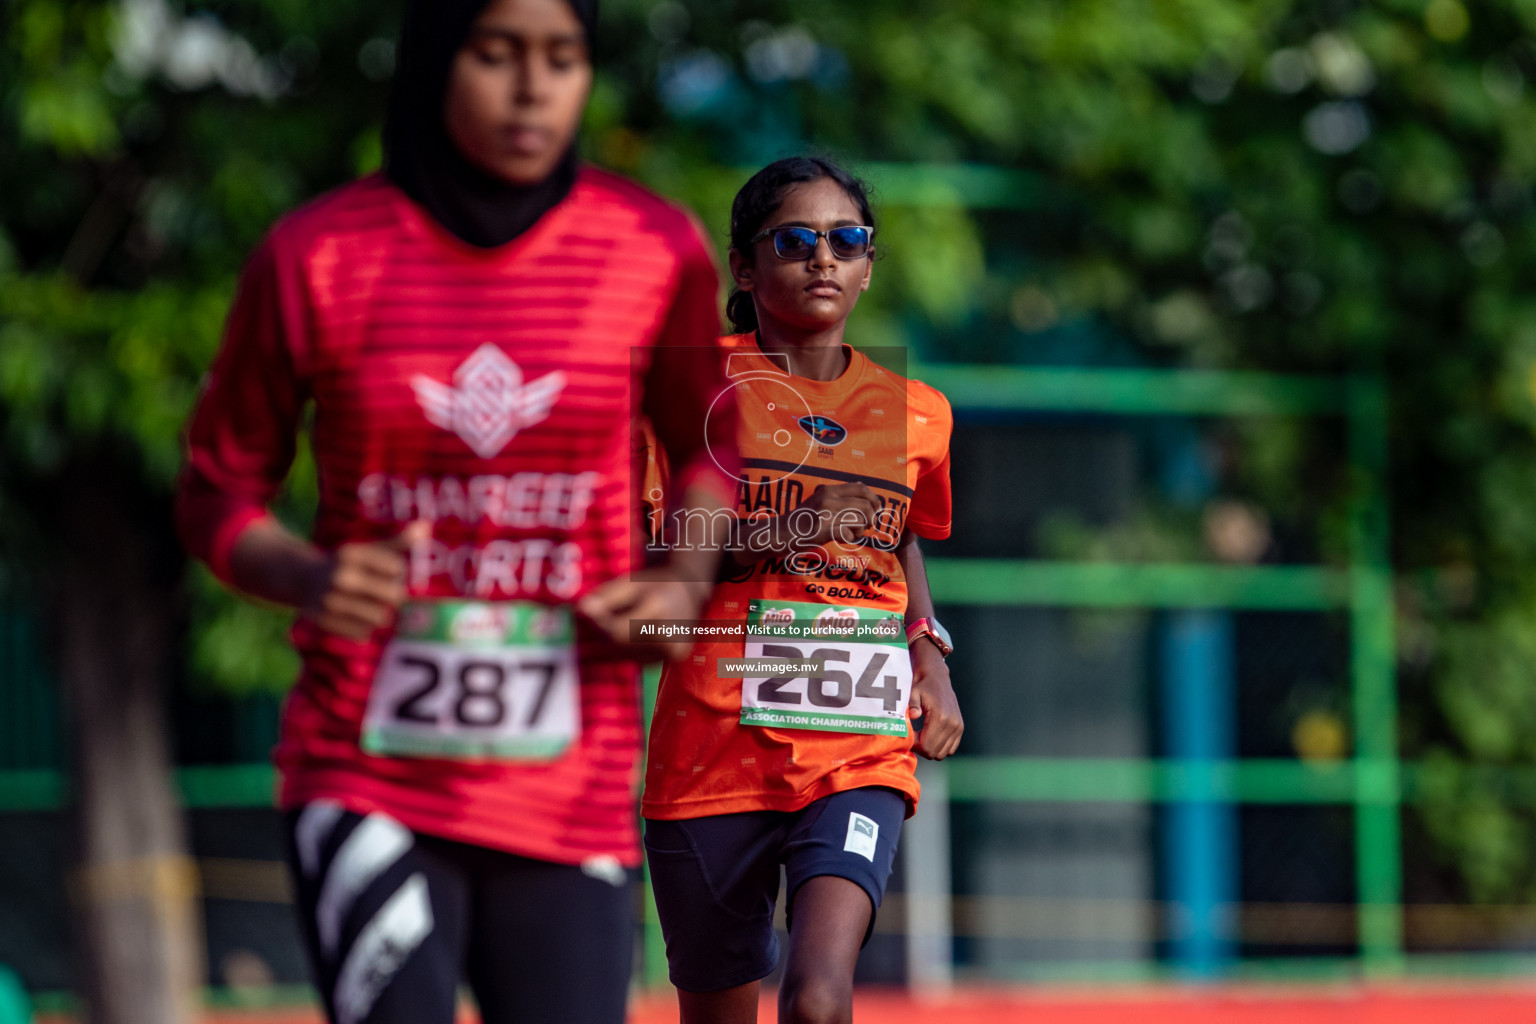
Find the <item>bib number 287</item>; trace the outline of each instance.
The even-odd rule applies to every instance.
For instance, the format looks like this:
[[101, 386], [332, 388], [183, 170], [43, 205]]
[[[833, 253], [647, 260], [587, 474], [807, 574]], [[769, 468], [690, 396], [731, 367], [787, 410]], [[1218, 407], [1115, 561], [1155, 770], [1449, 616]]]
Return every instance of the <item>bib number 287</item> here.
[[[560, 667], [556, 661], [491, 660], [484, 658], [464, 658], [454, 667], [451, 660], [430, 649], [414, 654], [401, 650], [396, 659], [400, 670], [419, 672], [419, 684], [402, 693], [391, 713], [396, 721], [439, 726], [446, 718], [458, 726], [499, 728], [522, 713], [524, 729], [535, 729], [548, 705]], [[511, 706], [508, 690], [518, 690], [526, 709]], [[533, 693], [527, 694], [528, 686], [515, 678], [521, 672], [533, 677]], [[445, 663], [450, 682], [444, 685]]]
[[411, 606], [401, 615], [401, 631], [383, 652], [370, 693], [362, 738], [364, 750], [375, 754], [470, 759], [543, 759], [559, 755], [579, 734], [580, 716], [577, 665], [565, 611], [534, 606], [439, 602]]

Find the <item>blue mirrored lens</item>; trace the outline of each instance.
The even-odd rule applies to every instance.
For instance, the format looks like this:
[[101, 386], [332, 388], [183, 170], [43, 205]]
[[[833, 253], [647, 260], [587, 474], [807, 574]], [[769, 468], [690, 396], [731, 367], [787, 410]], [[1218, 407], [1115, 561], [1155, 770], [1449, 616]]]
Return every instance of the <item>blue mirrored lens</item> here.
[[815, 247], [818, 234], [807, 228], [787, 227], [776, 230], [773, 236], [775, 249], [779, 256], [789, 258], [802, 258], [808, 256]]
[[827, 235], [830, 246], [835, 255], [847, 257], [864, 255], [867, 250], [870, 240], [867, 228], [859, 226], [833, 228]]

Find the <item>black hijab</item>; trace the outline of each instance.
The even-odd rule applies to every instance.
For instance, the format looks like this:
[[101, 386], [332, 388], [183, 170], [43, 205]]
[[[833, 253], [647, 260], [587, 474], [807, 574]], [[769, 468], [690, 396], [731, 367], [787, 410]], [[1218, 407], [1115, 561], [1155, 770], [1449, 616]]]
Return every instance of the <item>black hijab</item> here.
[[[520, 235], [567, 195], [576, 179], [577, 165], [574, 142], [547, 178], [533, 185], [514, 185], [469, 163], [447, 135], [443, 113], [448, 77], [454, 57], [489, 0], [407, 0], [398, 50], [397, 67], [384, 130], [384, 167], [386, 175], [452, 234], [479, 248], [503, 245]], [[589, 50], [595, 43], [598, 0], [567, 0], [584, 26]]]

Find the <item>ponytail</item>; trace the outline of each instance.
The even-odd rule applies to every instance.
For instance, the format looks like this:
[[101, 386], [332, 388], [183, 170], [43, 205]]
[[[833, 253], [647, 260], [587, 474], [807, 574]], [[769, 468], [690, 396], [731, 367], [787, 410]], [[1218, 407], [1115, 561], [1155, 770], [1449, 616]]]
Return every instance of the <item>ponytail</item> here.
[[754, 333], [758, 327], [758, 320], [752, 293], [734, 289], [729, 297], [726, 306], [726, 316], [738, 334]]

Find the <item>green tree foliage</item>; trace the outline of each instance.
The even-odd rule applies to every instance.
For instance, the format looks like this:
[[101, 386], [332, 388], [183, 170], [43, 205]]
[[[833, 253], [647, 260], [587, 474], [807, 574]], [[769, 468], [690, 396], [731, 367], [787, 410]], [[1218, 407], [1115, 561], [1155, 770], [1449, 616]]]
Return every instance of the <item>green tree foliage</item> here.
[[[379, 104], [391, 54], [392, 16], [372, 5], [228, 4], [194, 10], [143, 0], [126, 3], [17, 2], [3, 9], [5, 47], [0, 52], [0, 153], [0, 389], [4, 492], [14, 497], [0, 506], [9, 563], [29, 567], [44, 586], [49, 547], [69, 542], [52, 529], [45, 503], [23, 506], [14, 496], [36, 492], [82, 448], [116, 445], [134, 465], [144, 490], [165, 498], [179, 462], [179, 433], [215, 347], [238, 269], [253, 245], [279, 214], [356, 173], [360, 161], [376, 158]], [[236, 691], [283, 685], [295, 671], [278, 616], [236, 601], [199, 569], [191, 582], [194, 676]], [[313, 492], [312, 473], [296, 472], [295, 519]], [[351, 59], [321, 62], [322, 49]]]
[[[1392, 399], [1394, 557], [1399, 568], [1406, 753], [1432, 760], [1427, 825], [1478, 899], [1536, 897], [1536, 821], [1465, 765], [1536, 763], [1536, 516], [1536, 307], [1521, 285], [1536, 265], [1531, 189], [1536, 172], [1536, 6], [1524, 0], [1159, 0], [907, 0], [828, 5], [799, 0], [607, 0], [597, 83], [582, 143], [592, 158], [692, 204], [718, 242], [744, 169], [811, 144], [868, 167], [885, 194], [878, 279], [856, 321], [857, 341], [911, 345], [927, 360], [1192, 366], [1385, 375]], [[150, 489], [168, 487], [177, 436], [243, 256], [273, 219], [298, 202], [376, 165], [394, 11], [356, 1], [9, 0], [0, 13], [0, 428], [7, 537], [49, 536], [14, 498], [17, 482], [45, 477], [80, 444], [125, 441]], [[1339, 480], [1314, 464], [1319, 437], [1296, 425], [1271, 424], [1239, 434], [1238, 484], [1276, 514], [1338, 522]], [[242, 688], [284, 678], [275, 616], [230, 604], [206, 580], [194, 587], [196, 664], [204, 677]], [[948, 168], [925, 178], [892, 167], [911, 162]], [[1326, 528], [1317, 544], [1326, 559], [1344, 555]]]

